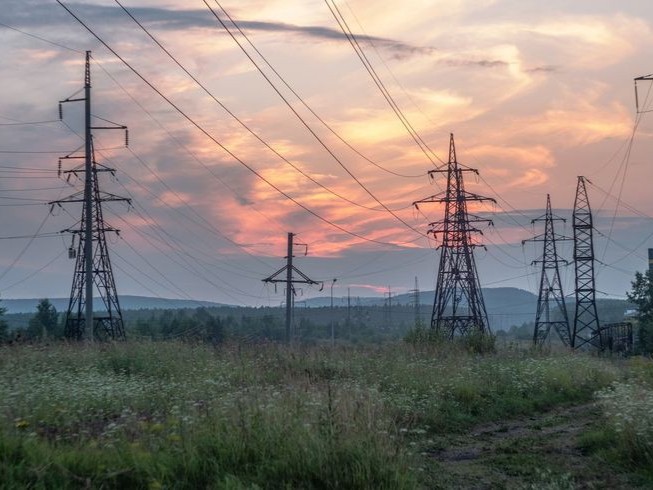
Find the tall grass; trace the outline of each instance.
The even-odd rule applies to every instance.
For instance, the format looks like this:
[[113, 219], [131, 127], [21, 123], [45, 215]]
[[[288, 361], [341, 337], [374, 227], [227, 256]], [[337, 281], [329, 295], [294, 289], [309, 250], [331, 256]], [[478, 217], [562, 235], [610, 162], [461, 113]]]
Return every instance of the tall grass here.
[[212, 347], [171, 342], [89, 346], [7, 347], [0, 349], [0, 481], [11, 487], [64, 488], [68, 487], [213, 488], [413, 488], [419, 484], [416, 470], [422, 462], [409, 442], [422, 434], [458, 431], [479, 422], [528, 413], [562, 403], [590, 400], [595, 391], [608, 386], [620, 377], [618, 369], [605, 361], [576, 355], [536, 356], [516, 352], [480, 356], [462, 348], [400, 344], [361, 348], [282, 347], [277, 345]]
[[649, 476], [653, 478], [653, 361], [645, 358], [633, 358], [628, 363], [629, 378], [622, 381], [617, 381], [607, 388], [597, 393], [597, 397], [608, 425], [602, 429], [609, 434], [603, 434], [604, 444], [615, 444], [617, 449], [616, 456], [629, 466], [645, 469]]

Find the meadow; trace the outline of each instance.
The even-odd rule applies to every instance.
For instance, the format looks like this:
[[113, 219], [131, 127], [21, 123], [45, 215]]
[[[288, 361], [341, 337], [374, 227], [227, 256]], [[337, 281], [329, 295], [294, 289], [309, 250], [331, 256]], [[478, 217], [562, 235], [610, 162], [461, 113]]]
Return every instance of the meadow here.
[[[480, 355], [458, 347], [435, 344], [417, 345], [402, 342], [366, 347], [285, 346], [273, 344], [211, 346], [179, 342], [130, 342], [104, 345], [72, 345], [66, 344], [5, 346], [0, 348], [0, 485], [5, 488], [407, 488], [452, 488], [468, 477], [484, 488], [584, 488], [584, 471], [592, 471], [598, 487], [617, 473], [620, 484], [635, 487], [653, 484], [653, 365], [650, 359], [606, 359], [580, 354], [534, 352], [515, 349]], [[560, 420], [585, 421], [574, 448], [586, 468], [562, 464], [543, 456], [529, 461], [513, 448], [520, 443], [536, 451], [539, 442], [555, 440], [546, 423], [561, 424]], [[529, 432], [513, 430], [510, 421], [528, 420]], [[462, 466], [469, 452], [482, 467]], [[467, 452], [451, 450], [463, 446]], [[485, 475], [479, 480], [474, 470]]]

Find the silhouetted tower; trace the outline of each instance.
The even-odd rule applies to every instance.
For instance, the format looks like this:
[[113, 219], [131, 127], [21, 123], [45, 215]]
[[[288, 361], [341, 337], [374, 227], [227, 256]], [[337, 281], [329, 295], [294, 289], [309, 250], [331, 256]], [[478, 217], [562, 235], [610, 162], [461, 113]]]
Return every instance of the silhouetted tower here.
[[[286, 342], [290, 343], [291, 337], [291, 331], [292, 315], [295, 292], [294, 284], [299, 283], [314, 285], [320, 284], [322, 289], [324, 284], [311, 279], [297, 268], [293, 263], [294, 233], [288, 233], [287, 242], [287, 264], [273, 274], [264, 279], [263, 282], [275, 284], [275, 290], [277, 283], [286, 283], [286, 303], [285, 328]], [[294, 278], [293, 271], [300, 276], [299, 280]], [[285, 279], [279, 279], [279, 277], [285, 272]]]
[[[115, 175], [114, 170], [96, 162], [94, 153], [92, 129], [113, 129], [128, 130], [125, 126], [118, 125], [106, 120], [112, 126], [91, 126], [91, 90], [90, 51], [86, 51], [84, 97], [76, 99], [74, 95], [60, 102], [59, 111], [62, 118], [62, 103], [82, 101], [85, 103], [85, 133], [84, 155], [77, 155], [75, 151], [59, 160], [59, 171], [61, 175], [61, 161], [69, 159], [83, 159], [84, 163], [80, 166], [63, 172], [68, 175], [84, 175], [84, 190], [68, 197], [51, 203], [59, 205], [65, 203], [82, 202], [82, 215], [77, 228], [64, 229], [63, 232], [73, 234], [73, 243], [77, 238], [77, 249], [72, 245], [69, 251], [69, 257], [76, 260], [69, 303], [65, 318], [64, 336], [72, 340], [117, 340], [125, 338], [124, 325], [108, 251], [105, 232], [120, 232], [105, 223], [103, 216], [102, 203], [108, 201], [124, 201], [129, 203], [131, 200], [100, 191], [98, 174], [105, 171]], [[94, 285], [103, 304], [103, 311], [95, 314], [93, 302]]]
[[595, 297], [593, 230], [593, 220], [584, 177], [579, 175], [573, 214], [575, 281], [576, 307], [571, 345], [575, 348], [581, 348], [588, 343], [597, 348], [601, 348], [600, 327]]
[[413, 299], [414, 317], [414, 324], [416, 328], [421, 328], [422, 326], [420, 306], [420, 293], [417, 275], [415, 278], [415, 284], [414, 289], [409, 292], [413, 295], [412, 301]]
[[[569, 238], [555, 234], [554, 227], [554, 221], [565, 221], [564, 219], [553, 215], [551, 208], [550, 197], [547, 193], [546, 213], [542, 217], [534, 219], [532, 223], [545, 221], [545, 233], [528, 240], [524, 240], [522, 244], [527, 241], [544, 242], [542, 259], [532, 263], [542, 263], [542, 268], [533, 338], [534, 345], [541, 346], [548, 337], [552, 326], [566, 347], [571, 345], [568, 317], [559, 272], [559, 262], [567, 262], [558, 258], [556, 241], [569, 240]], [[556, 311], [557, 315], [552, 315], [552, 302]]]
[[425, 199], [412, 203], [416, 206], [421, 203], [445, 203], [445, 219], [430, 224], [429, 232], [436, 237], [438, 233], [442, 233], [441, 251], [431, 323], [430, 327], [452, 339], [456, 334], [465, 335], [475, 332], [486, 334], [491, 333], [476, 268], [473, 250], [478, 244], [473, 242], [472, 233], [483, 233], [472, 224], [483, 222], [492, 224], [491, 220], [483, 219], [468, 213], [467, 202], [496, 201], [464, 190], [463, 172], [471, 172], [478, 174], [478, 170], [459, 166], [457, 160], [453, 133], [450, 135], [449, 162], [442, 168], [429, 171], [429, 176], [440, 173], [447, 175], [447, 187], [445, 191]]

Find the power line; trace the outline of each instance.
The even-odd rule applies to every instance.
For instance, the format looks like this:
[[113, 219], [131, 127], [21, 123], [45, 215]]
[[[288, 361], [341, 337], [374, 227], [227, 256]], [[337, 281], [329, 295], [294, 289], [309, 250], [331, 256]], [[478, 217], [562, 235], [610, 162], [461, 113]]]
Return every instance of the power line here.
[[28, 275], [22, 279], [11, 284], [1, 289], [3, 292], [11, 289], [16, 286], [21, 284], [35, 276], [40, 273], [61, 257], [68, 251], [64, 250], [57, 255], [43, 266], [33, 271]]
[[[238, 45], [251, 62], [255, 65], [259, 72], [297, 118], [315, 139], [351, 178], [375, 201], [387, 212], [407, 227], [424, 238], [425, 235], [408, 223], [389, 208], [372, 193], [334, 153], [296, 110], [288, 100], [273, 83], [252, 57], [242, 46], [228, 27], [207, 2], [207, 0], [202, 0], [214, 16], [227, 32], [230, 36]], [[225, 9], [215, 0], [215, 2], [225, 13]]]
[[34, 234], [24, 237], [29, 239], [18, 255], [4, 271], [0, 275], [0, 281], [8, 274], [23, 256], [40, 233], [47, 220], [51, 213], [47, 213]]
[[[188, 154], [195, 161], [201, 166], [208, 170], [211, 175], [222, 185], [231, 192], [234, 196], [238, 197], [238, 192], [234, 189], [217, 174], [210, 169], [200, 160], [198, 156], [185, 145], [176, 137], [149, 111], [117, 80], [98, 62], [96, 61], [98, 65], [105, 73], [152, 121], [153, 121], [162, 129], [163, 129], [171, 140]], [[282, 233], [284, 229], [278, 221], [252, 206], [253, 210], [279, 229]], [[161, 178], [141, 158], [134, 154], [138, 161], [145, 166], [150, 173], [161, 182], [163, 182]], [[193, 212], [197, 213], [189, 204], [185, 203]], [[207, 221], [199, 215], [201, 219]]]
[[[197, 268], [188, 260], [190, 259], [198, 263], [200, 261], [187, 252], [176, 248], [166, 239], [161, 235], [158, 236], [158, 240], [171, 250], [174, 255], [178, 257], [183, 264], [176, 259], [170, 256], [151, 240], [150, 235], [138, 229], [132, 224], [119, 215], [115, 215], [120, 219], [136, 233], [142, 237], [154, 248], [180, 267], [190, 273], [216, 288], [228, 296], [233, 298], [228, 291], [224, 289], [206, 276], [203, 267]], [[242, 295], [259, 299], [260, 298], [239, 289], [228, 283], [217, 276], [218, 280], [222, 282], [232, 290], [236, 291]], [[168, 233], [155, 222], [157, 228], [166, 235]], [[141, 219], [146, 222], [145, 218], [141, 215]], [[175, 239], [170, 237], [173, 241]]]
[[[223, 238], [256, 260], [267, 265], [241, 245], [230, 238], [214, 226], [200, 214], [159, 176], [144, 160], [129, 147], [127, 147], [131, 154], [168, 190], [175, 195], [178, 200], [188, 208], [205, 223], [204, 228]], [[185, 219], [181, 221], [182, 225], [187, 220], [198, 224], [196, 221], [171, 206], [161, 198], [161, 196], [149, 189], [134, 178], [122, 168], [121, 172], [126, 175], [129, 179], [161, 203], [166, 207], [178, 213]], [[116, 177], [116, 181], [133, 197], [125, 185]], [[64, 122], [64, 123], [72, 133], [82, 138], [80, 135]], [[99, 152], [105, 160], [111, 163], [111, 159]], [[156, 222], [152, 216], [146, 210], [146, 213], [152, 222]], [[160, 228], [165, 234], [171, 237], [161, 226]]]
[[417, 132], [411, 124], [388, 90], [362, 49], [359, 43], [334, 0], [329, 1], [325, 0], [326, 4], [360, 60], [378, 88], [404, 127], [432, 164], [437, 165], [431, 157], [430, 153], [442, 164], [446, 164], [426, 143]]
[[22, 34], [36, 39], [54, 46], [67, 50], [81, 54], [83, 54], [83, 51], [68, 47], [64, 45], [41, 37], [36, 35], [11, 26], [4, 23], [0, 22], [0, 26], [2, 26], [11, 30], [18, 32]]
[[60, 121], [58, 120], [44, 120], [42, 121], [38, 121], [20, 122], [4, 123], [0, 123], [0, 126], [5, 126], [3, 127], [12, 126], [20, 126], [37, 125], [53, 123], [57, 123]]
[[349, 3], [345, 1], [347, 8], [354, 18], [365, 37], [366, 42], [373, 48], [378, 58], [382, 63], [394, 81], [407, 97], [416, 109], [432, 124], [437, 124], [430, 117], [420, 106], [402, 84], [381, 55], [372, 37], [368, 35]]
[[[425, 174], [404, 174], [385, 168], [362, 153], [357, 149], [321, 117], [289, 83], [285, 79], [274, 67], [251, 40], [247, 34], [221, 5], [216, 2], [230, 22], [237, 30], [262, 60], [282, 83], [315, 118], [330, 132], [338, 139], [360, 157], [369, 163], [383, 171], [396, 176], [406, 178], [419, 178]], [[240, 49], [247, 53], [242, 46], [238, 43]]]
[[185, 112], [169, 98], [165, 95], [104, 41], [60, 0], [56, 0], [58, 4], [64, 8], [68, 13], [94, 37], [140, 79], [154, 91], [191, 124], [236, 161], [246, 168], [257, 177], [280, 194], [307, 212], [321, 221], [345, 233], [365, 241], [389, 246], [400, 247], [400, 245], [369, 238], [355, 232], [348, 230], [342, 226], [325, 218], [294, 198], [267, 179], [261, 174], [243, 160], [238, 157]]
[[246, 130], [250, 134], [275, 155], [296, 171], [316, 185], [338, 198], [355, 206], [374, 211], [384, 211], [381, 209], [360, 204], [324, 185], [290, 161], [253, 130], [222, 102], [215, 97], [211, 91], [203, 84], [182, 64], [159, 41], [132, 15], [130, 11], [121, 4], [118, 0], [114, 0], [122, 9], [150, 38], [163, 52], [215, 102]]

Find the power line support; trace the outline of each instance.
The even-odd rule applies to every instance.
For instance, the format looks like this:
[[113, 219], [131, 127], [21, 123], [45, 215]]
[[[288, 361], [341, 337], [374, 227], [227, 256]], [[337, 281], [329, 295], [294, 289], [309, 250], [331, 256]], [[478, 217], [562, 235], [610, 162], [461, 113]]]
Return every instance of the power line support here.
[[415, 328], [422, 328], [420, 305], [420, 293], [417, 275], [415, 278], [414, 290], [409, 291], [413, 296], [414, 320], [414, 324]]
[[457, 334], [466, 335], [474, 333], [491, 334], [489, 323], [476, 268], [473, 249], [480, 245], [472, 240], [472, 233], [483, 233], [472, 224], [484, 222], [491, 225], [493, 221], [468, 214], [467, 202], [497, 202], [493, 199], [465, 191], [463, 177], [465, 171], [478, 174], [478, 170], [460, 166], [457, 162], [454, 135], [450, 134], [449, 160], [445, 167], [429, 171], [429, 177], [439, 174], [447, 174], [447, 186], [446, 191], [413, 203], [416, 208], [423, 203], [445, 203], [445, 214], [443, 220], [429, 224], [431, 233], [437, 238], [437, 234], [442, 234], [441, 251], [431, 323], [431, 328], [451, 339]]
[[638, 84], [637, 83], [638, 81], [653, 82], [653, 74], [649, 74], [635, 78], [634, 81], [635, 96], [636, 112], [638, 114], [647, 112], [651, 112], [645, 108], [643, 111], [640, 111], [639, 102]]
[[[108, 172], [115, 176], [115, 170], [96, 163], [94, 154], [92, 130], [97, 129], [117, 129], [127, 131], [127, 127], [106, 121], [112, 126], [91, 126], [91, 88], [90, 51], [86, 51], [85, 63], [84, 98], [68, 98], [59, 102], [59, 115], [63, 118], [62, 103], [83, 101], [85, 106], [84, 156], [77, 155], [77, 151], [60, 158], [59, 163], [61, 169], [61, 160], [76, 159], [83, 159], [84, 163], [80, 166], [63, 172], [68, 178], [72, 175], [84, 174], [84, 190], [61, 200], [51, 202], [50, 206], [78, 202], [82, 202], [82, 216], [77, 229], [65, 229], [62, 233], [69, 233], [78, 238], [78, 246], [76, 251], [72, 245], [68, 255], [76, 260], [70, 297], [65, 319], [65, 336], [71, 340], [125, 340], [124, 325], [105, 236], [106, 232], [120, 232], [105, 223], [102, 210], [102, 202], [119, 201], [130, 203], [129, 199], [100, 191], [98, 176], [99, 172]], [[93, 295], [94, 285], [103, 304], [104, 314], [94, 314]]]
[[[323, 290], [323, 283], [315, 281], [311, 279], [297, 268], [293, 263], [294, 233], [288, 233], [287, 244], [287, 264], [273, 274], [262, 280], [264, 283], [274, 283], [276, 288], [276, 283], [286, 283], [285, 329], [286, 342], [290, 344], [291, 336], [291, 329], [293, 306], [293, 300], [295, 293], [294, 284], [298, 284], [321, 285], [320, 290]], [[293, 276], [294, 271], [300, 278], [296, 280]], [[285, 272], [285, 279], [278, 279]]]
[[589, 344], [598, 349], [602, 348], [601, 332], [595, 297], [595, 293], [593, 231], [593, 222], [591, 209], [585, 183], [585, 177], [579, 175], [578, 180], [573, 216], [574, 246], [575, 280], [576, 309], [574, 319], [573, 334], [571, 338], [571, 346], [577, 350]]
[[[541, 262], [542, 266], [533, 339], [534, 346], [542, 346], [548, 337], [552, 326], [565, 346], [571, 346], [571, 339], [567, 311], [559, 273], [559, 263], [567, 261], [558, 258], [556, 241], [570, 240], [570, 238], [555, 234], [554, 227], [554, 221], [567, 221], [552, 214], [550, 197], [547, 193], [546, 211], [544, 216], [532, 220], [533, 223], [545, 221], [545, 232], [533, 238], [522, 241], [522, 246], [526, 241], [543, 242], [543, 254], [540, 260], [533, 261], [533, 265]], [[552, 301], [557, 308], [557, 318], [552, 317], [551, 305]]]

